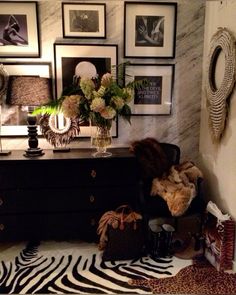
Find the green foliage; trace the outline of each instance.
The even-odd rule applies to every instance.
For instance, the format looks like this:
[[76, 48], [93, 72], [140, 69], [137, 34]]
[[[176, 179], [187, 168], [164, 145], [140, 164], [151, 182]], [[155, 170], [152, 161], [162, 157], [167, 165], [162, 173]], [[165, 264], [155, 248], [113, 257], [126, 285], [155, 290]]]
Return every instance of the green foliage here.
[[131, 111], [130, 107], [126, 104], [125, 104], [122, 109], [120, 113], [121, 117], [122, 115], [124, 119], [129, 122], [130, 125], [131, 123], [130, 119], [131, 115]]
[[33, 112], [34, 115], [54, 114], [58, 114], [60, 112], [62, 101], [63, 103], [63, 97], [61, 97], [57, 100], [53, 100], [48, 103], [48, 104], [41, 106], [37, 107]]

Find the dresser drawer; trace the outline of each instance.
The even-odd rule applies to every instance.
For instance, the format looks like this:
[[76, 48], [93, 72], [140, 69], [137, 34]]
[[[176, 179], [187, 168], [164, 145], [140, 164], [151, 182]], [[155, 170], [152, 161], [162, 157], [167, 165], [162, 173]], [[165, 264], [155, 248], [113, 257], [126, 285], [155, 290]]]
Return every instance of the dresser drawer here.
[[48, 149], [42, 157], [28, 158], [23, 156], [24, 151], [12, 151], [11, 155], [0, 158], [0, 241], [23, 240], [35, 239], [39, 240], [46, 239], [78, 239], [94, 241], [98, 239], [96, 231], [101, 215], [110, 210], [115, 210], [119, 205], [129, 204], [135, 209], [139, 193], [139, 180], [137, 159], [131, 154], [127, 148], [114, 149], [112, 157], [106, 158], [95, 158], [91, 156], [92, 151], [85, 149], [75, 149], [68, 153], [54, 153]]
[[34, 240], [53, 239], [58, 239], [62, 240], [71, 239], [82, 239], [88, 241], [97, 241], [98, 239], [96, 232], [99, 220], [103, 213], [99, 213], [83, 212], [84, 213], [45, 214], [33, 214], [0, 216], [0, 241]]
[[57, 188], [93, 185], [97, 186], [112, 185], [122, 185], [131, 184], [137, 182], [138, 177], [137, 172], [137, 165], [135, 157], [128, 157], [123, 159], [118, 158], [100, 159], [102, 158], [88, 159], [70, 159], [64, 160], [24, 161], [1, 163], [0, 172], [0, 189], [15, 188], [50, 188], [57, 187]]
[[92, 210], [113, 210], [122, 204], [127, 203], [134, 206], [133, 202], [137, 199], [138, 193], [138, 187], [134, 186], [116, 187], [95, 187], [91, 186], [86, 188], [58, 189], [24, 189], [0, 191], [0, 214], [13, 213], [42, 212], [54, 212]]

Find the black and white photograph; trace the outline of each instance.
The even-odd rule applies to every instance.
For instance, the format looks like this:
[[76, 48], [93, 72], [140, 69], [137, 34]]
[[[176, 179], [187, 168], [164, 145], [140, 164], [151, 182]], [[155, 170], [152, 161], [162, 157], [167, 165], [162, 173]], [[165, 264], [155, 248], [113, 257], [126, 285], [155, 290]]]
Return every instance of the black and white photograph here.
[[63, 89], [67, 87], [74, 82], [76, 82], [84, 73], [93, 79], [100, 77], [107, 72], [110, 72], [111, 66], [111, 59], [107, 57], [108, 58], [100, 57], [102, 58], [96, 57], [97, 58], [89, 57], [86, 58], [82, 57], [62, 57], [62, 81]]
[[156, 46], [163, 47], [164, 33], [164, 25], [165, 19], [164, 15], [159, 17], [142, 15], [143, 16], [136, 16], [136, 27], [135, 42], [135, 46]]
[[176, 29], [177, 3], [153, 2], [125, 2], [124, 9], [124, 57], [149, 58], [175, 58]]
[[63, 37], [86, 38], [106, 38], [106, 4], [82, 3], [62, 3], [62, 13], [63, 33]]
[[75, 32], [93, 32], [95, 33], [99, 31], [99, 16], [98, 11], [92, 10], [94, 11], [84, 10], [71, 10], [69, 11], [70, 31]]
[[[115, 80], [117, 77], [117, 56], [118, 46], [116, 45], [108, 44], [104, 45], [104, 44], [99, 45], [93, 44], [71, 44], [67, 43], [63, 44], [59, 43], [54, 43], [55, 72], [56, 98], [60, 97], [63, 90], [74, 82], [78, 81], [80, 77], [85, 75], [90, 78], [95, 79], [100, 77], [107, 72], [110, 72]], [[79, 137], [91, 137], [91, 129], [88, 122], [80, 126], [80, 130]], [[112, 122], [112, 136], [117, 138], [118, 130], [118, 120]]]
[[129, 64], [125, 66], [125, 84], [135, 81], [146, 81], [139, 87], [134, 91], [134, 98], [131, 103], [131, 107], [132, 115], [171, 115], [172, 95], [174, 76], [174, 72], [175, 66], [171, 64]]
[[37, 2], [10, 2], [4, 1], [0, 3], [0, 57], [40, 57], [39, 33], [38, 24]]
[[28, 33], [26, 15], [6, 15], [0, 14], [0, 29], [1, 35], [0, 42], [0, 46], [11, 45], [17, 46], [28, 45]]
[[6, 77], [7, 83], [6, 90], [2, 96], [0, 101], [1, 107], [1, 121], [2, 125], [1, 130], [1, 136], [27, 136], [27, 124], [28, 106], [22, 106], [15, 103], [9, 99], [12, 90], [9, 82], [11, 77], [32, 76], [38, 76], [44, 78], [52, 79], [52, 68], [51, 63], [47, 62], [3, 62], [2, 65], [3, 72]]

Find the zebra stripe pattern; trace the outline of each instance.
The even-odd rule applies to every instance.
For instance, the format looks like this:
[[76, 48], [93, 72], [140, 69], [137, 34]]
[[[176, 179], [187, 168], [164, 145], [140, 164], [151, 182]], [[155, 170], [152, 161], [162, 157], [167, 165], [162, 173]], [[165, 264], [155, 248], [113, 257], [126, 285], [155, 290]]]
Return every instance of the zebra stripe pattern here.
[[43, 242], [40, 244], [30, 243], [13, 259], [9, 261], [0, 260], [0, 294], [10, 294], [14, 293], [21, 294], [33, 294], [38, 293], [49, 294], [64, 294], [69, 293], [86, 294], [150, 294], [150, 290], [146, 287], [138, 287], [130, 285], [128, 281], [132, 279], [146, 279], [167, 277], [172, 275], [173, 263], [173, 259], [152, 259], [149, 257], [143, 257], [139, 259], [126, 261], [107, 262], [101, 261], [101, 253], [97, 249], [97, 245], [89, 245], [80, 247], [77, 243], [72, 244], [60, 242], [51, 243]]

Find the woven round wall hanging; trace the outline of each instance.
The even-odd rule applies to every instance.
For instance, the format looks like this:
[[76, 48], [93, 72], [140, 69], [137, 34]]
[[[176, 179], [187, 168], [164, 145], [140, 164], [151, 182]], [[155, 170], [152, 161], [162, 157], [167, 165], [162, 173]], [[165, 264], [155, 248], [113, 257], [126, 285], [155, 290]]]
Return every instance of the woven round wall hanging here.
[[80, 129], [79, 124], [79, 120], [76, 118], [71, 119], [69, 118], [65, 118], [65, 127], [62, 129], [56, 128], [54, 123], [53, 122], [56, 116], [55, 115], [51, 115], [45, 114], [39, 119], [40, 129], [42, 133], [42, 134], [49, 143], [55, 147], [53, 148], [65, 147], [77, 136], [79, 135]]
[[[221, 140], [222, 135], [225, 128], [228, 110], [229, 102], [229, 98], [232, 92], [235, 82], [236, 74], [236, 58], [235, 43], [235, 39], [231, 33], [225, 28], [218, 28], [217, 32], [212, 36], [208, 62], [207, 63], [207, 75], [206, 84], [207, 104], [209, 115], [209, 123], [211, 130], [212, 138], [214, 142]], [[218, 57], [221, 52], [224, 54], [225, 61], [224, 76], [219, 88], [216, 87], [215, 78], [216, 65]]]

